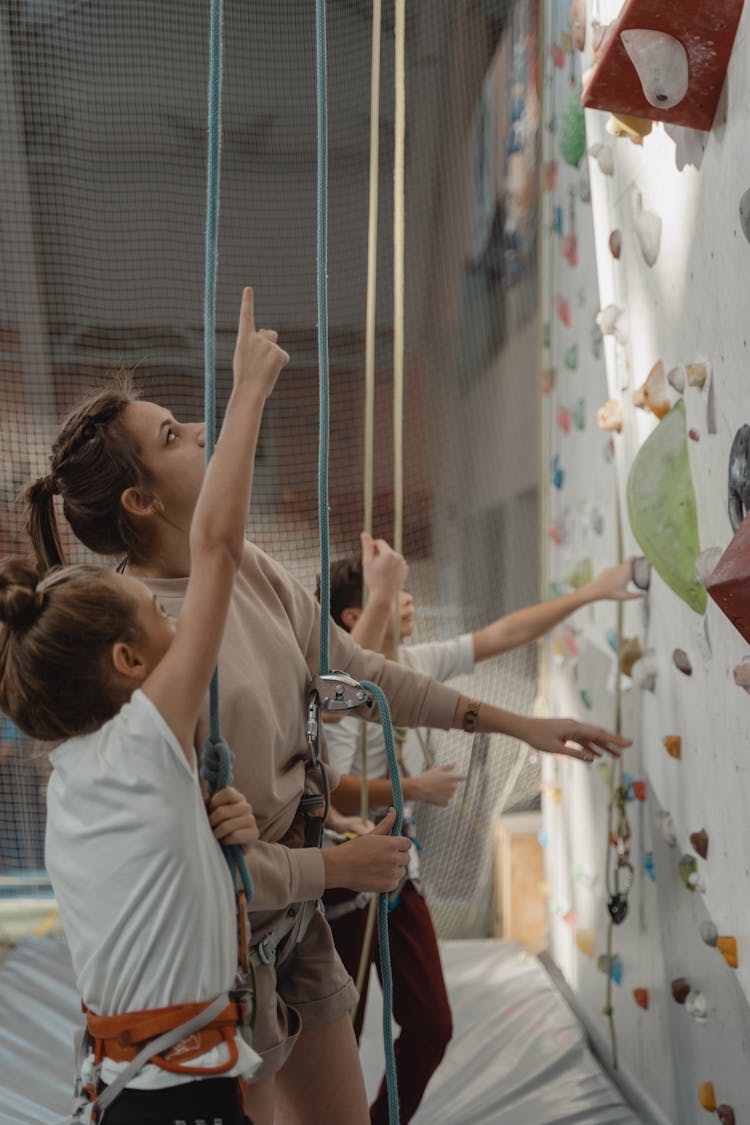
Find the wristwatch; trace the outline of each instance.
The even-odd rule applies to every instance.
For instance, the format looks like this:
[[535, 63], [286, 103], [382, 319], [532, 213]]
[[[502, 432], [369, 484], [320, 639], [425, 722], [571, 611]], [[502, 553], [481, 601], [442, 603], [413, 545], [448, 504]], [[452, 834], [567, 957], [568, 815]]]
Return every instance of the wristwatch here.
[[481, 705], [481, 701], [475, 700], [470, 700], [467, 708], [464, 712], [462, 720], [462, 727], [463, 731], [470, 734], [474, 734], [477, 728], [479, 716], [479, 709]]

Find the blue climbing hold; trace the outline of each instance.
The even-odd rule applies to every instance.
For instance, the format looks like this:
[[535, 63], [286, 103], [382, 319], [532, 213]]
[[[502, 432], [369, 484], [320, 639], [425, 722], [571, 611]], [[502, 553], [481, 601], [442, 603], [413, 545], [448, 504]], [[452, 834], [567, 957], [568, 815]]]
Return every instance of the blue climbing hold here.
[[649, 851], [643, 854], [641, 859], [642, 867], [651, 880], [651, 881], [655, 881], [656, 877], [654, 858], [653, 852]]

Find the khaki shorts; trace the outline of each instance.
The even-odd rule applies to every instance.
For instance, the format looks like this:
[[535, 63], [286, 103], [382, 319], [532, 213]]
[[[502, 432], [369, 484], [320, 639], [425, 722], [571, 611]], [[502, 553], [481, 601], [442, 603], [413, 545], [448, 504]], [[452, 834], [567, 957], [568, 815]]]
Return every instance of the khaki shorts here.
[[290, 1055], [301, 1030], [332, 1022], [352, 1009], [357, 999], [356, 987], [336, 952], [330, 928], [322, 913], [316, 910], [303, 940], [297, 945], [288, 965], [283, 964], [286, 949], [282, 947], [277, 964], [280, 968], [280, 978], [277, 982], [276, 965], [260, 965], [256, 971], [256, 1020], [253, 1032], [253, 1047], [261, 1057], [262, 1063], [251, 1079], [251, 1084], [267, 1080], [280, 1070]]

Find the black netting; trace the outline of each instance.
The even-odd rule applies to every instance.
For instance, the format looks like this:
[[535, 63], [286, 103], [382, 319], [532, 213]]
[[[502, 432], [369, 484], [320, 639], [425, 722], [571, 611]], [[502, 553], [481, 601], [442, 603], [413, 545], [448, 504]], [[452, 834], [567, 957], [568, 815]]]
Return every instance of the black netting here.
[[[24, 481], [44, 471], [50, 437], [57, 422], [83, 391], [120, 366], [134, 368], [144, 393], [186, 419], [202, 415], [204, 233], [209, 3], [142, 0], [0, 0], [0, 395], [2, 400], [0, 554], [26, 549], [17, 494]], [[407, 25], [405, 511], [404, 543], [418, 605], [419, 638], [446, 637], [537, 599], [536, 233], [537, 229], [537, 6], [530, 0], [410, 0]], [[265, 415], [249, 532], [312, 588], [317, 568], [317, 375], [315, 265], [316, 162], [314, 4], [297, 0], [229, 0], [226, 4], [217, 345], [220, 407], [226, 398], [241, 287], [255, 286], [257, 322], [275, 327], [292, 358]], [[363, 375], [369, 156], [371, 5], [363, 0], [332, 0], [328, 3], [330, 151], [331, 532], [333, 558], [356, 547], [363, 513]], [[501, 807], [526, 807], [536, 799], [537, 771], [511, 743], [433, 735], [438, 759], [462, 762], [470, 774], [464, 799], [449, 813], [428, 809], [421, 818], [426, 882], [441, 925], [450, 932], [474, 910], [476, 930], [485, 923], [491, 818]], [[375, 517], [375, 533], [392, 538], [392, 313], [393, 5], [385, 0], [382, 60]], [[44, 768], [7, 723], [0, 749], [0, 875], [33, 871], [42, 865]], [[533, 658], [527, 651], [484, 666], [472, 689], [515, 709], [529, 709], [534, 695]]]

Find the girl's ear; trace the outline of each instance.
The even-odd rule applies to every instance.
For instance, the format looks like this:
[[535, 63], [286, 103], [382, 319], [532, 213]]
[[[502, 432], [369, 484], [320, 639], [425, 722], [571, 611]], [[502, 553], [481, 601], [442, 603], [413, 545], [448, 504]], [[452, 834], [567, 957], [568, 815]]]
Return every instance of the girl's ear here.
[[362, 611], [359, 607], [348, 607], [341, 611], [341, 619], [342, 623], [347, 630], [350, 631], [358, 621]]
[[112, 663], [115, 671], [135, 684], [142, 682], [146, 675], [146, 667], [140, 654], [134, 646], [123, 641], [118, 641], [112, 647]]
[[121, 493], [120, 502], [125, 511], [130, 515], [137, 517], [145, 517], [163, 512], [163, 505], [159, 497], [136, 487], [130, 486]]

